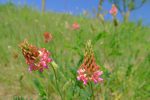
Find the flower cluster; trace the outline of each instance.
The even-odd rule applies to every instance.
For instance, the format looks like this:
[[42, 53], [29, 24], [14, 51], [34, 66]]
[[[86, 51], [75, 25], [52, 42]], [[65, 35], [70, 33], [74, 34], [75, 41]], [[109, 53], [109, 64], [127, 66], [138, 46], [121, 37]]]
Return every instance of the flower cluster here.
[[112, 7], [109, 12], [111, 15], [116, 16], [118, 12], [118, 9], [117, 8], [113, 3]]
[[35, 46], [34, 46], [30, 44], [25, 40], [24, 42], [20, 44], [20, 48], [22, 49], [22, 52], [26, 60], [26, 62], [29, 66], [29, 71], [34, 71], [38, 70], [42, 72], [43, 70], [48, 68], [48, 62], [49, 64], [52, 60], [53, 59], [49, 58], [50, 54], [45, 48], [40, 48], [40, 49]]
[[52, 39], [52, 34], [48, 32], [45, 32], [44, 35], [44, 39], [45, 43], [47, 43], [51, 41]]
[[83, 82], [85, 86], [88, 82], [89, 81], [94, 81], [94, 83], [98, 83], [103, 81], [103, 79], [99, 77], [103, 74], [103, 72], [99, 70], [99, 66], [97, 65], [95, 60], [94, 55], [91, 44], [91, 42], [90, 40], [87, 44], [85, 54], [83, 63], [80, 67], [77, 72], [78, 74], [77, 79]]
[[80, 25], [76, 22], [75, 21], [72, 25], [72, 29], [76, 30], [80, 29]]

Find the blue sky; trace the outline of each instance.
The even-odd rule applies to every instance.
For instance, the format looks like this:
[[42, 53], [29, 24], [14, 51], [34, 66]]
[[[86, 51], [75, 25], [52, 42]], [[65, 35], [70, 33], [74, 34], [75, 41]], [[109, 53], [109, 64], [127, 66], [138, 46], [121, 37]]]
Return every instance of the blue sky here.
[[[46, 11], [61, 12], [61, 13], [64, 12], [71, 12], [73, 14], [77, 15], [82, 13], [84, 9], [85, 10], [86, 10], [92, 13], [93, 9], [97, 9], [98, 3], [99, 0], [46, 0]], [[132, 21], [136, 21], [142, 19], [145, 26], [146, 25], [150, 25], [150, 2], [149, 2], [144, 5], [144, 6], [139, 9], [135, 10], [132, 12], [131, 13], [130, 20]], [[27, 4], [27, 5], [38, 9], [39, 11], [41, 8], [41, 0], [10, 0], [11, 1], [17, 5], [22, 5]], [[111, 8], [111, 4], [106, 1], [108, 0], [105, 0], [105, 3], [103, 4], [103, 8], [108, 11]], [[108, 20], [111, 19], [111, 15], [109, 14], [108, 14], [104, 17]], [[3, 4], [7, 2], [8, 1], [10, 1], [8, 0], [0, 0], [0, 3]], [[122, 18], [120, 14], [119, 13], [117, 17], [121, 20]]]

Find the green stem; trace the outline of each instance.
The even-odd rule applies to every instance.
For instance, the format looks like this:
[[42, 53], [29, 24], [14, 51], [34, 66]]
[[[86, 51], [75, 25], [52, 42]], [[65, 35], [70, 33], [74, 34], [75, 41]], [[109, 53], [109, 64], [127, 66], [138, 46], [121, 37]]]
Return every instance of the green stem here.
[[77, 84], [77, 80], [76, 79], [73, 89], [73, 97], [75, 94], [75, 88]]
[[56, 76], [56, 71], [53, 65], [52, 64], [52, 68], [54, 72], [55, 80], [57, 89], [61, 98], [61, 100], [63, 100], [63, 98], [61, 92], [59, 88], [57, 74]]
[[89, 100], [95, 100], [94, 94], [94, 90], [91, 82], [90, 83], [90, 87], [92, 95], [91, 93], [91, 99]]

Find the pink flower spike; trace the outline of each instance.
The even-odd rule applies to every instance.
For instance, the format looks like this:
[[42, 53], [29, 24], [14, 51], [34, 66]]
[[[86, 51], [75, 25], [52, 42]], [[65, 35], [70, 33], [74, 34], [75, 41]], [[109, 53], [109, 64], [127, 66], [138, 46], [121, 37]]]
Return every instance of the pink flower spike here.
[[25, 42], [21, 43], [20, 47], [21, 47], [23, 55], [24, 55], [26, 62], [29, 66], [29, 69], [27, 70], [32, 71], [40, 70], [38, 71], [43, 72], [44, 69], [48, 69], [48, 63], [52, 62], [52, 60], [53, 59], [49, 58], [50, 54], [49, 51], [44, 48], [38, 48], [32, 45], [28, 44], [28, 43], [27, 41], [23, 41]]
[[78, 80], [83, 82], [84, 86], [85, 85], [89, 82], [92, 81], [96, 84], [97, 83], [99, 83], [104, 79], [100, 78], [103, 73], [103, 71], [99, 70], [99, 67], [96, 63], [94, 56], [94, 54], [91, 48], [91, 43], [92, 42], [88, 43], [86, 47], [87, 47], [84, 58], [83, 62], [79, 68], [77, 72], [78, 76], [77, 77]]
[[47, 43], [53, 40], [51, 39], [53, 38], [51, 33], [47, 32], [46, 32], [43, 34], [44, 38], [44, 42]]
[[113, 3], [112, 7], [109, 12], [111, 15], [116, 16], [118, 12], [118, 9], [117, 8]]
[[77, 22], [74, 22], [72, 25], [72, 29], [77, 30], [81, 27], [80, 26]]

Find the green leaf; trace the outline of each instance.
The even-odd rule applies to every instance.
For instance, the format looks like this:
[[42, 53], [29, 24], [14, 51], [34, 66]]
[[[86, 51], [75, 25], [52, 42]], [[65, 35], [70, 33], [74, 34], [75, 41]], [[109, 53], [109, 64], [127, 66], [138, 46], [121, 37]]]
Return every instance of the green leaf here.
[[46, 97], [46, 93], [43, 86], [42, 85], [39, 80], [35, 78], [34, 81], [33, 79], [34, 84], [39, 92], [39, 95], [42, 97]]
[[71, 88], [71, 82], [72, 84], [71, 80], [69, 80], [63, 85], [62, 90], [65, 92], [70, 86]]
[[92, 44], [95, 45], [101, 38], [105, 36], [106, 33], [104, 32], [100, 32], [99, 34], [92, 39]]
[[131, 64], [129, 64], [127, 69], [126, 74], [127, 77], [131, 74], [133, 65]]

